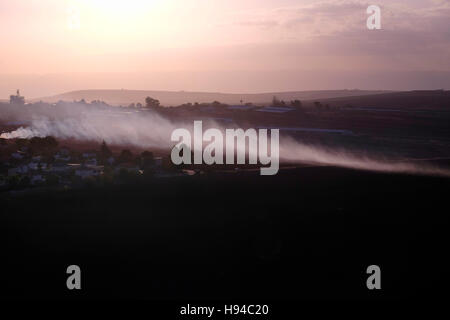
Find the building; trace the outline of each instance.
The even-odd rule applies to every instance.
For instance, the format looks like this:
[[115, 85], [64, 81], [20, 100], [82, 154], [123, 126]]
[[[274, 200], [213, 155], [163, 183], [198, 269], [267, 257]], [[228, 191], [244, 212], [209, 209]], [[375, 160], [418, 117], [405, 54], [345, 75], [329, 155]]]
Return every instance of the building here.
[[66, 173], [72, 170], [73, 168], [67, 164], [63, 163], [55, 163], [50, 166], [49, 167], [49, 171], [53, 173]]
[[96, 153], [92, 152], [86, 152], [82, 154], [82, 157], [86, 159], [91, 159], [96, 158], [97, 154], [96, 156]]
[[115, 173], [118, 174], [122, 171], [125, 171], [129, 173], [136, 174], [142, 174], [143, 172], [144, 171], [140, 170], [139, 166], [136, 165], [132, 163], [124, 163], [126, 164], [121, 164], [121, 165], [116, 167], [114, 170]]
[[93, 158], [86, 160], [85, 163], [86, 166], [97, 166], [97, 159]]
[[28, 168], [31, 170], [45, 170], [47, 169], [47, 165], [46, 163], [38, 162], [31, 162], [28, 164]]
[[71, 160], [70, 154], [70, 150], [67, 148], [62, 148], [54, 155], [54, 159], [57, 161], [67, 162]]
[[83, 178], [94, 177], [98, 176], [102, 174], [103, 167], [102, 166], [98, 166], [94, 167], [84, 167], [80, 168], [75, 171], [75, 175], [80, 177]]
[[7, 185], [7, 181], [6, 181], [5, 177], [0, 175], [0, 187], [5, 187]]
[[10, 104], [15, 105], [25, 105], [25, 98], [22, 96], [20, 96], [20, 92], [18, 88], [16, 95], [11, 95], [10, 98]]
[[16, 153], [12, 153], [11, 156], [13, 158], [19, 160], [24, 158], [24, 157], [21, 153], [15, 152]]
[[23, 174], [27, 174], [29, 170], [28, 166], [24, 165], [22, 166], [20, 166], [13, 168], [8, 169], [8, 176], [13, 176]]
[[35, 175], [33, 175], [32, 174], [31, 179], [30, 181], [32, 185], [40, 184], [45, 182], [45, 180], [43, 176], [39, 174]]

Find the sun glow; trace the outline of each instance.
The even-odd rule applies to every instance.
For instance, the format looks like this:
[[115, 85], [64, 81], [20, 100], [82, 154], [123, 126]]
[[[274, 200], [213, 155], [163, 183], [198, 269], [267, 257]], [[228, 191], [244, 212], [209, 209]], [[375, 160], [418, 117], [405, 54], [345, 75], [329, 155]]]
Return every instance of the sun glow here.
[[103, 15], [111, 15], [117, 17], [129, 17], [134, 15], [138, 15], [154, 7], [160, 0], [85, 0], [81, 1], [84, 5], [89, 7], [96, 11], [96, 13]]
[[80, 15], [84, 15], [86, 17], [95, 17], [100, 22], [105, 22], [106, 20], [117, 21], [126, 21], [130, 23], [135, 19], [139, 19], [146, 15], [151, 15], [152, 10], [157, 10], [163, 2], [162, 0], [79, 0], [77, 1], [71, 1], [70, 5], [76, 7], [80, 11]]
[[166, 30], [157, 27], [165, 25], [161, 22], [167, 17], [167, 5], [171, 1], [157, 0], [73, 0], [68, 2], [68, 25], [71, 32], [72, 39], [71, 40], [73, 44], [78, 44], [83, 47], [90, 47], [92, 51], [97, 51], [103, 48], [108, 51], [112, 50], [120, 44], [120, 47], [130, 46], [135, 46], [140, 43], [153, 38], [159, 34], [164, 35]]

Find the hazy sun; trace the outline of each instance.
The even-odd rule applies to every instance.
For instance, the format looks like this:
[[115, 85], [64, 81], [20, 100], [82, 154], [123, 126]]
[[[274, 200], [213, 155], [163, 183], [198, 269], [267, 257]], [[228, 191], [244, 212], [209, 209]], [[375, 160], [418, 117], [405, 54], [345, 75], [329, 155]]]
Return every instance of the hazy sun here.
[[125, 18], [129, 17], [131, 15], [136, 15], [141, 13], [149, 9], [155, 5], [159, 0], [83, 0], [83, 5], [92, 9], [101, 15], [112, 15], [116, 17], [116, 18], [122, 16]]
[[69, 28], [72, 30], [81, 30], [86, 36], [114, 34], [131, 30], [137, 26], [148, 26], [156, 21], [154, 17], [161, 8], [161, 6], [165, 2], [162, 0], [69, 0], [68, 14], [69, 16]]

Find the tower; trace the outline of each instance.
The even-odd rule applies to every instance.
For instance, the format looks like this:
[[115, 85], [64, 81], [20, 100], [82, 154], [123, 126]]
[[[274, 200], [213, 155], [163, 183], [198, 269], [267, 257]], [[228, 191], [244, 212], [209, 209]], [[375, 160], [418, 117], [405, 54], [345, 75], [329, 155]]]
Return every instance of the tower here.
[[25, 100], [23, 96], [20, 96], [20, 91], [21, 90], [17, 89], [16, 95], [11, 95], [10, 98], [10, 104], [15, 105], [25, 105]]

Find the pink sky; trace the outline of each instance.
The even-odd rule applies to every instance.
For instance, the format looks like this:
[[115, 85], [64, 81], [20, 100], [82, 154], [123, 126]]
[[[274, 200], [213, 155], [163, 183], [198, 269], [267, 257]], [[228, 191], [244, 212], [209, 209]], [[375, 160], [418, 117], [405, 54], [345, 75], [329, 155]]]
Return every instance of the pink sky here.
[[[243, 92], [352, 88], [371, 89], [421, 89], [450, 88], [450, 0], [378, 0], [374, 1], [346, 0], [162, 0], [2, 0], [0, 4], [0, 36], [3, 41], [0, 57], [0, 98], [5, 97], [18, 86], [28, 97], [38, 97], [70, 90], [97, 88], [111, 88]], [[367, 30], [366, 25], [366, 9], [371, 3], [382, 7], [382, 30]]]

